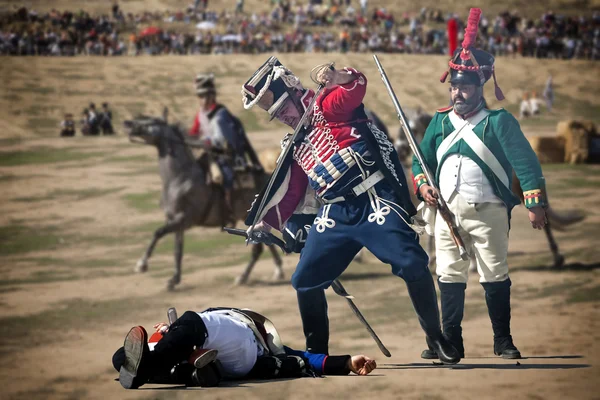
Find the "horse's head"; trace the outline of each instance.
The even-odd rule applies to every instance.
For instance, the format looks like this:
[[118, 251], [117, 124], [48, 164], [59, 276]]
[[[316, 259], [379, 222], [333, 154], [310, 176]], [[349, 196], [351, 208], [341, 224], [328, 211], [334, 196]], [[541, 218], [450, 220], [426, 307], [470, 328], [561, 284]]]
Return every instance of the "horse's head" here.
[[164, 119], [147, 116], [143, 116], [138, 116], [131, 120], [124, 121], [124, 127], [131, 142], [153, 145], [157, 146], [161, 140], [166, 135], [166, 131], [170, 128]]

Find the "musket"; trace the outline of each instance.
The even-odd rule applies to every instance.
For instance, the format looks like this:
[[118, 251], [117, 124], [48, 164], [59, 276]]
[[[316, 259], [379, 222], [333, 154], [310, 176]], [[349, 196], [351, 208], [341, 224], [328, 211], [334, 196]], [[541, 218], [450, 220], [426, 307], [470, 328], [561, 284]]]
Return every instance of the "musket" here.
[[[332, 282], [331, 287], [336, 294], [346, 299], [350, 307], [358, 319], [363, 324], [382, 352], [386, 357], [392, 357], [389, 351], [381, 341], [378, 336], [357, 307], [353, 301], [354, 297], [347, 292], [344, 287], [338, 279], [337, 279]], [[255, 231], [250, 234], [246, 231], [242, 229], [223, 227], [223, 231], [238, 236], [246, 237], [247, 242], [252, 243], [263, 243], [269, 245], [275, 245], [281, 248], [286, 253], [292, 252], [285, 246], [285, 242], [276, 236], [269, 232], [261, 231]]]
[[432, 174], [424, 160], [422, 153], [416, 141], [408, 123], [393, 89], [379, 60], [377, 55], [373, 55], [374, 60], [381, 75], [382, 80], [394, 105], [399, 121], [409, 143], [410, 147], [422, 168], [423, 172], [427, 179], [429, 185], [439, 194], [437, 197], [437, 208], [440, 214], [449, 227], [452, 238], [459, 250], [460, 256], [463, 260], [468, 260], [468, 255], [464, 243], [454, 222], [453, 217], [445, 201], [441, 195]]
[[[325, 86], [323, 83], [319, 83], [314, 95], [305, 111], [295, 129], [294, 132], [287, 142], [280, 158], [280, 160], [285, 160], [294, 146], [295, 142], [307, 123], [308, 119], [312, 113], [316, 99], [318, 98]], [[255, 225], [258, 223], [267, 200], [268, 196], [276, 178], [278, 176], [284, 162], [277, 163], [277, 165], [269, 180], [265, 193], [260, 202], [253, 220], [252, 224], [249, 229], [248, 234], [250, 237], [254, 231]], [[328, 68], [332, 68], [333, 63], [331, 63]]]

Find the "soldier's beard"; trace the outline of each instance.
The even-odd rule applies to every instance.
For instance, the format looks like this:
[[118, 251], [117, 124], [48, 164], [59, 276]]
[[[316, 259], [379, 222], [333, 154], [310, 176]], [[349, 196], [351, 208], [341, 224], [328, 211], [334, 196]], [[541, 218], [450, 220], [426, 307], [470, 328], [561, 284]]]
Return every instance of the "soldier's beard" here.
[[474, 110], [478, 106], [481, 101], [481, 97], [478, 95], [476, 95], [466, 99], [461, 96], [455, 96], [453, 99], [453, 106], [456, 113], [460, 115], [465, 115]]

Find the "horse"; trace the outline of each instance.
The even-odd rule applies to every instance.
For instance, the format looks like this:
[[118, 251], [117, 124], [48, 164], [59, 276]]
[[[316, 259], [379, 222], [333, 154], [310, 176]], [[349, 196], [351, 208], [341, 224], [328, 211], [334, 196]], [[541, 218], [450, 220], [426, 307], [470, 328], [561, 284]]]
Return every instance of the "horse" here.
[[[135, 267], [135, 272], [146, 272], [148, 268], [148, 261], [158, 241], [169, 233], [175, 233], [175, 273], [168, 281], [167, 290], [173, 290], [181, 281], [184, 232], [193, 226], [222, 227], [232, 220], [236, 221], [246, 217], [248, 206], [254, 198], [257, 188], [261, 187], [269, 176], [263, 172], [253, 174], [254, 182], [249, 188], [234, 187], [232, 211], [226, 206], [222, 186], [211, 184], [207, 178], [209, 171], [196, 161], [181, 129], [178, 125], [168, 124], [166, 110], [162, 118], [140, 116], [124, 122], [125, 129], [131, 142], [155, 146], [158, 152], [159, 171], [162, 182], [161, 206], [166, 216], [166, 223], [156, 230], [146, 251]], [[273, 279], [280, 280], [284, 277], [281, 258], [275, 246], [268, 246], [275, 260], [275, 268]], [[263, 251], [263, 244], [252, 244], [252, 256], [246, 270], [251, 270]], [[245, 284], [249, 276], [245, 275], [236, 278], [235, 284]]]

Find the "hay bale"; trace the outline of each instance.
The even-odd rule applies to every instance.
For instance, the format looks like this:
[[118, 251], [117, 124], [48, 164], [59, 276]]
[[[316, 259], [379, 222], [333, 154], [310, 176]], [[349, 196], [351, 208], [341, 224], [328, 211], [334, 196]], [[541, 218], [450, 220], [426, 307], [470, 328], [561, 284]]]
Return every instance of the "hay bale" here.
[[542, 163], [562, 163], [565, 158], [565, 139], [562, 137], [531, 137], [529, 141], [541, 164]]
[[596, 131], [594, 123], [591, 121], [584, 121], [569, 120], [559, 122], [557, 126], [557, 136], [564, 138], [565, 144], [564, 162], [573, 164], [584, 163], [588, 160], [590, 147], [590, 142]]

